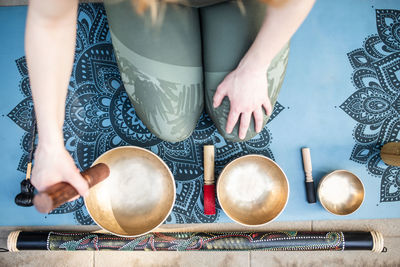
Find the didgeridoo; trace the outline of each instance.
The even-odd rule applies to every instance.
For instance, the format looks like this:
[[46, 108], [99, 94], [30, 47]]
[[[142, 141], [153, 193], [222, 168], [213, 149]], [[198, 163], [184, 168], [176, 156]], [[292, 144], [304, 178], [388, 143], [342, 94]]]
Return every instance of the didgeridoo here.
[[[79, 195], [75, 188], [68, 183], [64, 182], [60, 182], [51, 186], [44, 191], [39, 193], [34, 197], [33, 202], [37, 210], [42, 213], [49, 213], [49, 212], [73, 198]], [[102, 181], [109, 176], [110, 171], [107, 165], [103, 163], [100, 163], [80, 173], [87, 182], [90, 188], [98, 183]]]
[[249, 251], [253, 250], [276, 251], [326, 251], [361, 250], [380, 252], [384, 251], [384, 242], [382, 234], [374, 231], [366, 232], [343, 232], [329, 231], [309, 232], [287, 231], [261, 232], [205, 232], [151, 233], [135, 238], [116, 236], [111, 234], [72, 232], [60, 232], [48, 231], [36, 232], [14, 231], [9, 234], [7, 243], [8, 251], [15, 252], [25, 250], [66, 250], [71, 251], [90, 250], [151, 251], [194, 251], [198, 250], [209, 251]]

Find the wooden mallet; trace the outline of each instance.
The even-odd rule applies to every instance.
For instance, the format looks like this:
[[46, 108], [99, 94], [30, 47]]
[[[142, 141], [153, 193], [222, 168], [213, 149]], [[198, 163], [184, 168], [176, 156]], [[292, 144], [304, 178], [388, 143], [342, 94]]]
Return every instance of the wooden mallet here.
[[[64, 182], [60, 182], [51, 186], [44, 191], [39, 193], [34, 197], [33, 202], [37, 210], [42, 213], [48, 213], [73, 198], [79, 195], [75, 188], [68, 183]], [[102, 181], [110, 175], [110, 171], [107, 165], [103, 163], [100, 163], [80, 173], [87, 182], [90, 188]]]
[[29, 153], [25, 179], [21, 181], [20, 185], [21, 191], [15, 198], [14, 200], [16, 204], [16, 205], [24, 207], [29, 207], [33, 205], [34, 190], [35, 190], [34, 186], [32, 185], [30, 180], [31, 176], [32, 164], [33, 156], [35, 148], [36, 130], [36, 120], [34, 114], [31, 126], [31, 135]]
[[204, 215], [213, 215], [216, 213], [215, 202], [215, 190], [214, 167], [214, 145], [206, 145], [203, 147], [204, 165], [204, 185], [203, 189], [204, 205]]
[[306, 188], [307, 199], [308, 203], [316, 203], [315, 187], [312, 175], [312, 164], [311, 160], [310, 149], [308, 148], [302, 148], [302, 151], [303, 165], [306, 178], [305, 182]]

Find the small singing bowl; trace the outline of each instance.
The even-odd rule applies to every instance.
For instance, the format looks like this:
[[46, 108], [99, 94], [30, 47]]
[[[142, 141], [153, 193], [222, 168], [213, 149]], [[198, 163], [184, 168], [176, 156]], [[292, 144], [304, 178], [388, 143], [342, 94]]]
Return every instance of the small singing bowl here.
[[119, 147], [108, 151], [100, 156], [93, 164], [102, 163], [107, 164], [110, 169], [110, 176], [102, 182], [91, 188], [87, 197], [85, 197], [85, 204], [90, 215], [95, 222], [105, 230], [119, 236], [133, 237], [145, 234], [153, 230], [163, 223], [170, 213], [173, 207], [175, 200], [175, 184], [173, 176], [167, 165], [155, 154], [145, 149], [131, 146]]
[[359, 178], [354, 174], [345, 170], [337, 170], [328, 174], [322, 178], [317, 189], [320, 202], [325, 209], [329, 212], [336, 215], [348, 215], [356, 211], [361, 205], [364, 199], [365, 192], [363, 184]]
[[289, 184], [286, 176], [280, 167], [273, 161], [266, 157], [258, 155], [247, 155], [234, 160], [225, 167], [218, 178], [217, 189], [218, 200], [222, 209], [233, 221], [246, 226], [260, 226], [272, 221], [283, 211], [287, 203], [289, 195]]

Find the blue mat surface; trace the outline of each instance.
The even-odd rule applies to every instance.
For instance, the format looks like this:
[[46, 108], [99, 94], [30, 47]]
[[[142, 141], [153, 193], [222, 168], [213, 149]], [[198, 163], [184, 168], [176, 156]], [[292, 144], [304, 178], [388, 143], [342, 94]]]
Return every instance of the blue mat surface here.
[[[389, 218], [400, 217], [400, 168], [386, 166], [379, 157], [379, 149], [384, 143], [400, 140], [400, 3], [396, 1], [335, 1], [323, 0], [317, 2], [306, 21], [292, 39], [287, 74], [272, 118], [265, 129], [254, 139], [245, 143], [229, 143], [222, 138], [206, 115], [202, 116], [193, 135], [185, 141], [175, 144], [160, 141], [148, 131], [136, 116], [123, 88], [113, 52], [103, 6], [99, 4], [80, 4], [76, 56], [67, 102], [66, 121], [64, 128], [66, 145], [81, 169], [87, 168], [97, 156], [114, 147], [126, 145], [135, 145], [144, 147], [158, 154], [168, 165], [175, 176], [177, 188], [177, 200], [172, 213], [165, 223], [231, 222], [219, 207], [215, 216], [204, 216], [202, 210], [202, 145], [213, 141], [216, 147], [216, 170], [218, 174], [229, 161], [240, 156], [253, 153], [265, 155], [274, 159], [285, 171], [290, 183], [290, 195], [288, 205], [277, 221], [334, 219]], [[32, 113], [32, 104], [24, 55], [24, 34], [26, 7], [0, 7], [0, 68], [1, 72], [0, 109], [0, 144], [3, 149], [0, 158], [3, 169], [3, 176], [0, 183], [0, 209], [3, 213], [0, 225], [53, 225], [94, 224], [80, 199], [62, 206], [47, 216], [35, 212], [35, 208], [24, 208], [14, 205], [14, 196], [19, 193], [19, 183], [23, 179], [27, 161]], [[366, 197], [360, 209], [349, 216], [339, 217], [329, 214], [319, 203], [311, 205], [306, 202], [303, 172], [300, 149], [304, 146], [310, 146], [313, 164], [313, 172], [316, 182], [324, 175], [336, 169], [347, 169], [359, 176], [365, 185]], [[82, 60], [86, 60], [88, 68], [83, 71]]]

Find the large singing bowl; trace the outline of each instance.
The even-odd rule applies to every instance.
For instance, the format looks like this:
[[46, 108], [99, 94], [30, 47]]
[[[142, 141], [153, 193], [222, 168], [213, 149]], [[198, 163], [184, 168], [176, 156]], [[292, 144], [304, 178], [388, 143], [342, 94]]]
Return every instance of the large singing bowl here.
[[133, 237], [145, 234], [159, 226], [165, 220], [172, 210], [175, 200], [175, 184], [173, 176], [167, 165], [155, 154], [145, 149], [131, 146], [119, 147], [108, 151], [99, 157], [93, 164], [102, 163], [107, 164], [110, 169], [110, 176], [102, 182], [91, 188], [87, 197], [85, 197], [85, 204], [90, 215], [97, 224], [104, 229], [116, 235], [122, 236]]
[[289, 195], [289, 184], [286, 176], [280, 167], [273, 161], [266, 157], [258, 155], [247, 155], [234, 160], [225, 167], [218, 178], [217, 189], [218, 200], [223, 210], [231, 219], [240, 224], [247, 226], [259, 226], [272, 221], [283, 211], [287, 203]]

